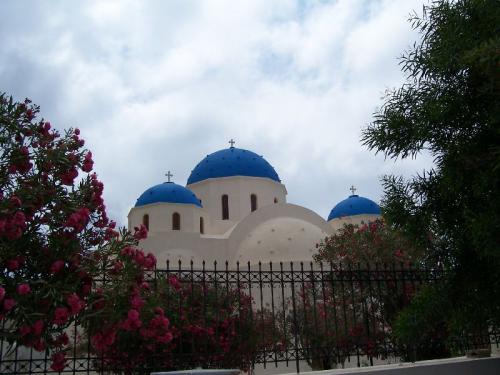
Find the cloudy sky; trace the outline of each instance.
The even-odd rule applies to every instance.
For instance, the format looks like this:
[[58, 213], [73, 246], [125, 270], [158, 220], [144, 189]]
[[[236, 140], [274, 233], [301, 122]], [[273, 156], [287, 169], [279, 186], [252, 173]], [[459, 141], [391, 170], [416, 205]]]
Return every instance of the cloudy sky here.
[[411, 11], [421, 11], [423, 0], [311, 0], [145, 1], [141, 0], [97, 1], [43, 1], [1, 0], [0, 5], [0, 89], [20, 100], [28, 97], [41, 106], [43, 116], [58, 128], [78, 127], [94, 155], [96, 171], [105, 185], [105, 198], [111, 216], [123, 225], [129, 210], [143, 190], [165, 180], [164, 174], [171, 169], [176, 183], [185, 184], [191, 170], [205, 155], [228, 146], [229, 139], [234, 138], [237, 146], [263, 155], [275, 168], [288, 190], [288, 201], [313, 209], [325, 218], [337, 202], [348, 196], [351, 184], [357, 186], [359, 194], [379, 201], [382, 196], [380, 176], [391, 173], [409, 176], [432, 165], [430, 157], [394, 162], [367, 150], [359, 141], [362, 128], [370, 122], [385, 90], [401, 85], [404, 78], [398, 66], [398, 58], [418, 37], [407, 21]]

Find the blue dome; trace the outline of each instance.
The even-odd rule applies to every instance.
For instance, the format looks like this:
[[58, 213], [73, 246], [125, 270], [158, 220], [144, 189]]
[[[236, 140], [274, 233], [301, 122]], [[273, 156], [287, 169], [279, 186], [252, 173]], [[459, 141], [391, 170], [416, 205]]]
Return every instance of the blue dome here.
[[159, 202], [169, 203], [192, 204], [202, 208], [200, 201], [192, 191], [180, 185], [170, 182], [166, 182], [147, 189], [137, 200], [135, 206], [136, 207]]
[[279, 176], [271, 165], [262, 157], [248, 150], [233, 147], [217, 151], [207, 156], [201, 161], [197, 165], [191, 173], [186, 184], [191, 184], [211, 178], [227, 177], [234, 176], [246, 176], [268, 178], [280, 182]]
[[364, 214], [373, 214], [380, 215], [381, 213], [380, 207], [374, 202], [367, 198], [356, 195], [351, 195], [346, 199], [338, 203], [331, 211], [328, 217], [328, 221], [333, 219], [342, 217], [346, 216], [350, 216]]

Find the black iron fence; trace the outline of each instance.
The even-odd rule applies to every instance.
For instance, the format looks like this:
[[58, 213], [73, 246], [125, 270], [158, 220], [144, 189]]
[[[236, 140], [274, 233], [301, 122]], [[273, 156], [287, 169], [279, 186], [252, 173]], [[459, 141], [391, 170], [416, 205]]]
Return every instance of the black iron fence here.
[[[283, 372], [353, 366], [371, 365], [385, 361], [413, 360], [419, 348], [415, 344], [394, 339], [394, 322], [399, 312], [405, 308], [419, 289], [428, 285], [442, 282], [445, 276], [435, 270], [422, 269], [403, 264], [342, 266], [335, 264], [290, 263], [235, 266], [212, 264], [208, 267], [204, 263], [199, 266], [166, 263], [166, 269], [158, 269], [147, 274], [147, 280], [153, 289], [167, 284], [173, 293], [163, 293], [165, 311], [176, 336], [167, 350], [142, 359], [137, 365], [137, 372], [144, 373], [161, 369], [183, 369], [193, 367], [237, 367], [249, 370], [283, 366]], [[85, 330], [78, 323], [67, 330], [73, 346], [67, 353], [65, 373], [106, 373], [131, 371], [130, 366], [123, 365], [128, 357], [99, 353], [94, 350], [88, 337], [92, 335], [92, 326]], [[34, 374], [51, 372], [49, 354], [37, 352], [2, 340], [0, 344], [0, 374]], [[448, 354], [459, 355], [473, 347], [486, 347], [499, 344], [500, 336], [491, 326], [482, 330], [457, 337], [447, 337], [444, 343], [441, 337], [429, 337], [430, 342], [417, 344], [436, 349], [436, 355], [443, 355], [443, 346]], [[121, 350], [126, 351], [126, 342]]]

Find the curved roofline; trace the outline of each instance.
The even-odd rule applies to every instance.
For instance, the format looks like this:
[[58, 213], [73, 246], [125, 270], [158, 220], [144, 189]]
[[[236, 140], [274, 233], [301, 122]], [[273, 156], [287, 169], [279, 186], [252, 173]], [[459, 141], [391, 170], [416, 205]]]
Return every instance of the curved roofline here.
[[368, 198], [353, 194], [347, 198], [339, 202], [333, 207], [328, 216], [327, 221], [330, 221], [334, 219], [359, 215], [380, 215], [381, 211], [380, 207], [377, 203], [372, 200]]
[[202, 205], [198, 197], [189, 188], [172, 182], [164, 182], [150, 187], [143, 192], [137, 199], [134, 207], [141, 207], [146, 205], [158, 203], [175, 204], [189, 204], [197, 206], [201, 208]]
[[230, 147], [213, 152], [198, 162], [190, 174], [187, 181], [187, 185], [191, 185], [211, 178], [218, 178], [238, 176], [267, 178], [281, 183], [281, 181], [277, 173], [270, 163], [261, 155], [249, 150], [240, 148]]
[[[247, 216], [241, 221], [235, 225], [229, 235], [229, 248], [233, 249], [237, 249], [239, 245], [244, 238], [244, 235], [252, 230], [264, 222], [273, 219], [282, 217], [293, 218], [305, 221], [319, 228], [329, 235], [333, 234], [333, 228], [329, 225], [325, 219], [312, 210], [298, 205], [287, 203], [280, 203], [265, 206], [258, 209]], [[281, 208], [278, 210], [275, 208]]]

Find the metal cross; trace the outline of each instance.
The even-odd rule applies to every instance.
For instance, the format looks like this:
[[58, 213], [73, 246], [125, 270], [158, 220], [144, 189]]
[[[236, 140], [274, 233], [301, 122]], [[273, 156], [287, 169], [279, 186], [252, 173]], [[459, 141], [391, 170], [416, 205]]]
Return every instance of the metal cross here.
[[230, 143], [232, 149], [233, 148], [234, 148], [235, 141], [232, 139], [227, 143]]
[[169, 170], [167, 174], [164, 175], [167, 177], [169, 184], [171, 181], [171, 177], [173, 177], [173, 173], [172, 175], [170, 171]]
[[348, 189], [352, 192], [352, 196], [353, 194], [354, 196], [357, 189], [352, 185], [350, 189]]

